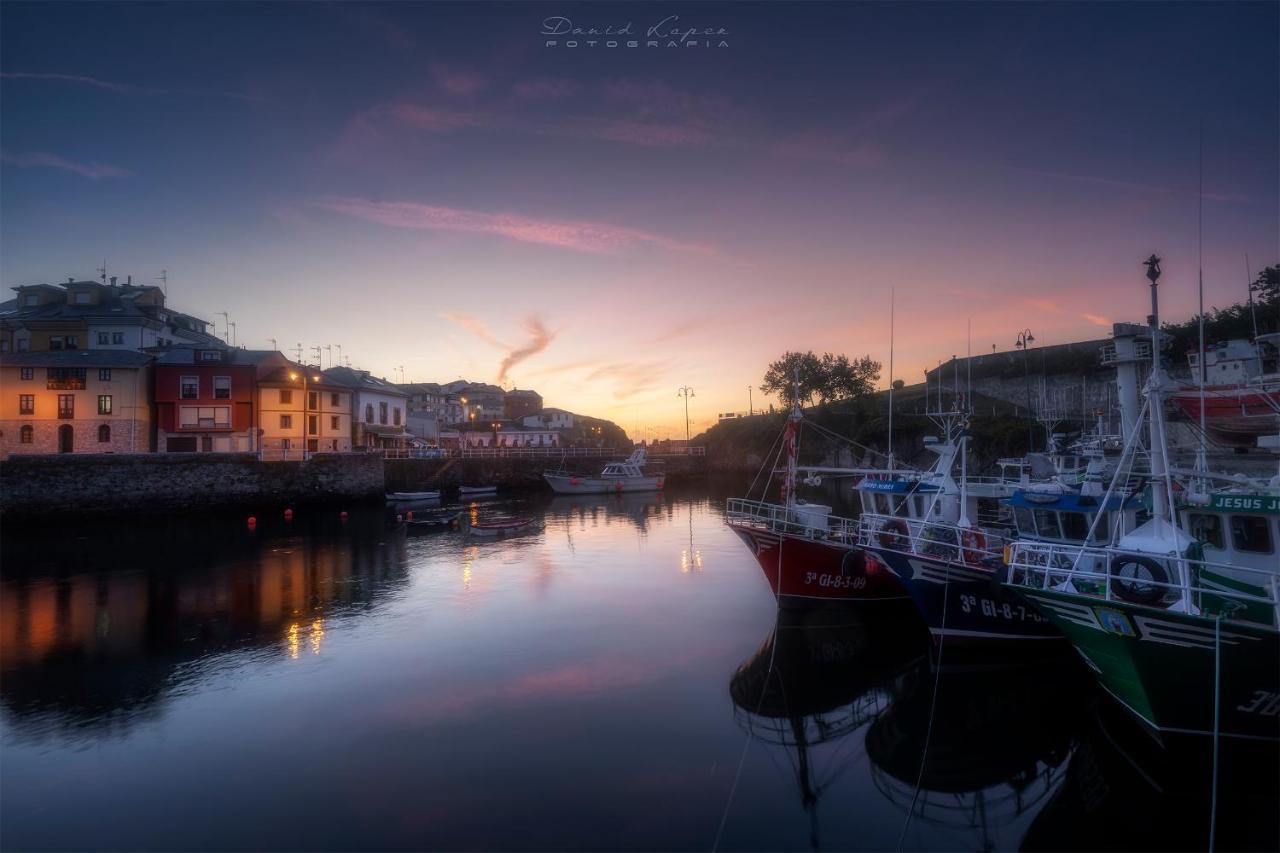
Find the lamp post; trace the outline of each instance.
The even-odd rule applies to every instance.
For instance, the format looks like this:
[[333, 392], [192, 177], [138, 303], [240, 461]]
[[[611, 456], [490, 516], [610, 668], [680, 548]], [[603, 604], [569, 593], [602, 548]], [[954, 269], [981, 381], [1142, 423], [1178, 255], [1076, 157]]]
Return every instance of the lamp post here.
[[1031, 414], [1031, 395], [1029, 379], [1028, 353], [1029, 345], [1036, 340], [1028, 328], [1018, 333], [1015, 343], [1015, 347], [1021, 349], [1024, 354], [1024, 379], [1028, 425], [1028, 451], [1033, 450], [1033, 430], [1030, 422]]
[[684, 401], [686, 426], [686, 452], [688, 452], [690, 438], [688, 406], [688, 399], [695, 396], [693, 388], [689, 386], [682, 386], [678, 391], [678, 396], [683, 397]]

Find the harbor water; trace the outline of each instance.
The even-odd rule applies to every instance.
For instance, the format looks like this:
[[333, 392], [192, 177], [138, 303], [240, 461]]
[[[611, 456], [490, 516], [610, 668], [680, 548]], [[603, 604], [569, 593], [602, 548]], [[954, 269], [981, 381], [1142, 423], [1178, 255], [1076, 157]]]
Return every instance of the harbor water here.
[[723, 497], [742, 492], [736, 485], [664, 494], [485, 499], [460, 509], [475, 521], [529, 513], [541, 523], [511, 537], [485, 542], [458, 530], [417, 534], [383, 506], [307, 510], [246, 525], [244, 516], [78, 522], [4, 530], [0, 590], [0, 843], [2, 849], [293, 850], [463, 849], [876, 850], [1206, 849], [1211, 826], [1219, 849], [1275, 849], [1277, 769], [1255, 754], [1220, 750], [1215, 790], [1212, 754], [1202, 743], [1159, 745], [1096, 691], [1089, 673], [1070, 652], [1040, 660], [992, 658], [951, 668], [937, 654], [907, 601], [780, 612], [751, 552], [723, 523]]

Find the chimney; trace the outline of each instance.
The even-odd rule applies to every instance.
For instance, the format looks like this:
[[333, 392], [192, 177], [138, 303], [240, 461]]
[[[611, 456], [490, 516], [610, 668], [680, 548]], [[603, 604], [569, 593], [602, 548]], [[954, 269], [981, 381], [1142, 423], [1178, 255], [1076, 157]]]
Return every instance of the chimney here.
[[133, 276], [129, 275], [126, 278], [126, 286], [132, 286], [132, 277]]
[[111, 276], [110, 279], [110, 285], [113, 287], [117, 286], [117, 276]]
[[68, 280], [67, 283], [69, 284], [74, 283], [75, 280], [73, 276], [68, 276]]

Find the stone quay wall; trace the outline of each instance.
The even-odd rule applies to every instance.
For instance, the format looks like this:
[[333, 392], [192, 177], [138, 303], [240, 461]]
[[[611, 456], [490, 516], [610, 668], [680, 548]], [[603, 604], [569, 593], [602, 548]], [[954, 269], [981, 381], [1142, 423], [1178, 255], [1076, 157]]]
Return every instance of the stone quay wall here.
[[7, 517], [56, 514], [168, 513], [242, 507], [269, 506], [380, 498], [384, 490], [384, 461], [380, 456], [365, 454], [317, 454], [307, 461], [265, 462], [249, 454], [171, 453], [167, 454], [72, 454], [12, 457], [0, 463], [0, 509]]
[[[499, 458], [467, 459], [454, 458], [450, 459], [411, 459], [385, 460], [385, 485], [388, 492], [401, 491], [450, 490], [462, 485], [492, 485], [509, 489], [548, 488], [542, 477], [543, 472], [558, 468], [560, 460], [535, 458]], [[663, 457], [661, 464], [654, 464], [649, 470], [667, 472], [666, 481], [672, 485], [707, 474], [707, 457], [682, 457]], [[569, 468], [577, 473], [598, 474], [608, 460], [589, 458], [569, 459]], [[620, 453], [618, 459], [624, 458], [625, 453]]]

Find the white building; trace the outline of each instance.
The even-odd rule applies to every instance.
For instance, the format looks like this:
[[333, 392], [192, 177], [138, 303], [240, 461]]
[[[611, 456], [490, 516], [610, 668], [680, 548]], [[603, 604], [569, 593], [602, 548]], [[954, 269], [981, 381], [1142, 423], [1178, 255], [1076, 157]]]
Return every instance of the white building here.
[[571, 412], [555, 408], [546, 408], [523, 418], [521, 422], [524, 427], [558, 430], [563, 429], [572, 429], [575, 423], [574, 416]]
[[322, 372], [326, 381], [344, 386], [351, 390], [353, 402], [351, 416], [353, 428], [352, 446], [357, 449], [403, 448], [408, 440], [407, 425], [409, 395], [394, 384], [372, 375], [367, 371], [343, 367], [332, 367]]

